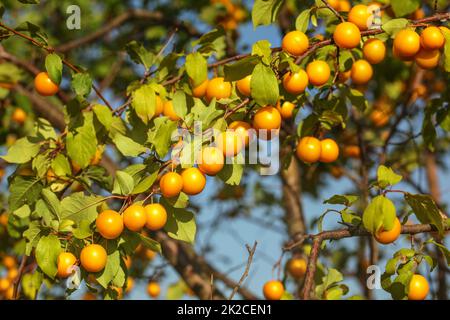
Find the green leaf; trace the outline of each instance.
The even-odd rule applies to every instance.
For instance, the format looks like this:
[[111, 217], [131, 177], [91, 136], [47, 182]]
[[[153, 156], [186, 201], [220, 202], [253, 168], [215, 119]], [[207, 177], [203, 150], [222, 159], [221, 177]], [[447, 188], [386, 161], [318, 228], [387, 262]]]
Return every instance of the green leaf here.
[[140, 239], [143, 246], [151, 250], [156, 252], [161, 253], [161, 246], [159, 242], [152, 239], [143, 235], [144, 234], [139, 234]]
[[207, 62], [203, 55], [198, 52], [194, 52], [186, 56], [186, 71], [188, 75], [192, 80], [195, 87], [203, 83], [207, 78], [208, 73], [207, 66]]
[[260, 58], [257, 56], [250, 56], [231, 64], [226, 64], [224, 67], [225, 81], [236, 81], [244, 78], [249, 75], [251, 75], [256, 65], [260, 62]]
[[443, 33], [445, 39], [444, 54], [444, 68], [446, 72], [450, 72], [450, 30], [446, 28], [441, 28], [441, 32]]
[[395, 206], [392, 201], [385, 197], [380, 195], [372, 199], [371, 203], [365, 208], [363, 215], [363, 224], [366, 229], [374, 235], [382, 226], [384, 230], [391, 230], [394, 224], [394, 221], [396, 217], [396, 210]]
[[81, 119], [82, 123], [75, 127], [70, 130], [67, 135], [66, 142], [67, 151], [70, 158], [76, 162], [82, 169], [88, 166], [91, 160], [94, 156], [96, 152], [97, 148], [97, 140], [96, 133], [93, 122], [93, 112], [84, 112]]
[[148, 142], [154, 145], [156, 151], [162, 159], [167, 153], [172, 142], [171, 138], [173, 133], [177, 128], [177, 122], [172, 121], [165, 117], [159, 117], [154, 120], [155, 127], [150, 130], [148, 136]]
[[368, 103], [363, 93], [358, 90], [350, 88], [348, 92], [347, 96], [352, 105], [356, 107], [361, 111], [363, 111], [368, 107]]
[[179, 90], [175, 92], [175, 93], [172, 101], [174, 109], [175, 114], [179, 116], [180, 118], [184, 119], [188, 111], [187, 102], [187, 96], [184, 92], [184, 91]]
[[154, 89], [151, 85], [143, 85], [132, 93], [132, 100], [131, 104], [138, 117], [146, 124], [147, 124], [150, 119], [154, 116], [156, 109], [156, 95]]
[[52, 168], [57, 177], [58, 176], [62, 177], [67, 175], [71, 175], [72, 171], [71, 166], [67, 158], [63, 154], [59, 153], [54, 159], [51, 165]]
[[36, 247], [35, 255], [37, 263], [42, 271], [48, 276], [53, 279], [57, 272], [57, 260], [59, 255], [61, 251], [61, 243], [56, 235], [49, 235], [41, 237]]
[[412, 13], [416, 10], [421, 6], [421, 0], [391, 0], [390, 3], [394, 12], [396, 17], [400, 17], [405, 16]]
[[101, 273], [96, 279], [99, 284], [104, 288], [107, 288], [109, 284], [115, 277], [119, 270], [120, 266], [120, 251], [118, 250], [111, 250], [108, 254], [106, 265], [104, 269]]
[[72, 87], [74, 88], [75, 93], [79, 96], [84, 97], [88, 96], [91, 91], [92, 87], [92, 79], [88, 73], [78, 73], [73, 75], [72, 83]]
[[180, 300], [184, 295], [188, 287], [187, 286], [183, 280], [181, 280], [177, 282], [169, 285], [167, 289], [166, 298], [168, 300]]
[[52, 213], [56, 219], [61, 220], [61, 206], [58, 198], [53, 192], [48, 189], [43, 189], [41, 193], [42, 197], [42, 198], [50, 211]]
[[43, 140], [51, 139], [53, 140], [57, 140], [57, 135], [53, 126], [49, 121], [43, 118], [37, 118], [34, 124], [34, 129], [36, 133], [37, 138]]
[[444, 245], [437, 242], [433, 240], [429, 240], [429, 242], [430, 242], [437, 246], [438, 248], [442, 253], [446, 259], [447, 262], [447, 266], [450, 266], [450, 250], [447, 249]]
[[439, 209], [433, 199], [428, 195], [415, 194], [411, 194], [407, 193], [404, 198], [413, 211], [416, 216], [421, 223], [426, 224], [430, 224], [434, 225], [437, 229], [440, 236], [443, 236], [445, 228], [444, 227], [443, 219], [441, 216]]
[[308, 9], [301, 12], [298, 16], [295, 22], [296, 29], [300, 31], [305, 33], [306, 32], [308, 28], [311, 11], [312, 10]]
[[195, 218], [193, 213], [184, 209], [173, 208], [165, 199], [161, 199], [161, 203], [165, 208], [168, 214], [167, 222], [164, 229], [168, 234], [173, 239], [179, 240], [190, 243], [194, 243], [196, 232], [196, 225]]
[[7, 154], [1, 157], [6, 161], [10, 163], [16, 163], [21, 164], [26, 163], [33, 159], [39, 152], [40, 148], [40, 144], [36, 140], [36, 138], [30, 137], [24, 137], [17, 140], [8, 150]]
[[24, 231], [23, 236], [23, 237], [28, 240], [26, 241], [25, 254], [29, 257], [31, 253], [33, 248], [37, 245], [42, 234], [40, 222], [38, 221], [31, 221], [29, 225], [27, 230]]
[[31, 212], [30, 207], [26, 204], [24, 205], [18, 209], [14, 211], [13, 210], [13, 215], [19, 218], [19, 219], [23, 219], [29, 217], [29, 216]]
[[271, 44], [269, 41], [265, 40], [260, 40], [256, 42], [255, 42], [252, 47], [252, 56], [258, 56], [262, 58], [262, 62], [266, 65], [270, 65], [271, 61], [271, 57], [272, 53], [271, 48]]
[[79, 223], [78, 227], [73, 229], [72, 232], [75, 238], [80, 239], [84, 239], [90, 237], [93, 233], [93, 232], [90, 226], [91, 222], [88, 220], [81, 220]]
[[43, 186], [38, 178], [34, 177], [16, 176], [13, 180], [10, 185], [9, 209], [13, 211], [19, 208], [25, 204], [31, 205], [38, 199], [41, 192]]
[[397, 34], [396, 33], [403, 29], [405, 29], [409, 22], [408, 20], [403, 18], [398, 18], [400, 19], [392, 19], [383, 24], [382, 24], [381, 28], [390, 36], [393, 37]]
[[377, 176], [378, 184], [381, 188], [385, 188], [388, 186], [392, 186], [398, 183], [402, 180], [402, 176], [395, 173], [392, 169], [387, 167], [383, 165], [378, 166]]
[[70, 195], [61, 200], [61, 218], [73, 220], [78, 226], [78, 227], [82, 227], [82, 222], [90, 224], [96, 219], [97, 215], [97, 206], [101, 203], [102, 197], [98, 196], [94, 196], [86, 195], [82, 192], [78, 192]]
[[62, 69], [63, 67], [61, 58], [55, 53], [51, 53], [46, 56], [45, 62], [45, 66], [48, 74], [50, 78], [55, 84], [59, 85], [61, 81], [62, 77]]
[[117, 171], [116, 173], [116, 177], [115, 177], [113, 190], [112, 192], [113, 194], [126, 195], [130, 194], [133, 190], [134, 186], [134, 180], [132, 176], [127, 173], [123, 171]]
[[138, 143], [129, 137], [126, 136], [119, 133], [118, 133], [114, 135], [113, 141], [117, 148], [124, 156], [135, 157], [139, 156], [141, 154], [146, 152], [148, 150], [144, 146]]
[[410, 270], [407, 272], [403, 273], [396, 277], [392, 283], [389, 288], [389, 292], [390, 292], [393, 299], [396, 300], [406, 299], [408, 291], [410, 281], [413, 274]]
[[132, 41], [126, 45], [126, 50], [132, 60], [136, 63], [144, 65], [145, 68], [148, 69], [153, 65], [155, 58], [154, 54], [153, 54], [145, 49], [145, 47], [141, 44], [134, 40]]
[[252, 17], [253, 25], [255, 28], [260, 25], [268, 25], [276, 20], [280, 9], [284, 1], [285, 0], [255, 0], [253, 6], [252, 13]]
[[279, 98], [279, 90], [277, 78], [272, 69], [264, 64], [259, 64], [254, 67], [251, 79], [251, 88], [252, 96], [257, 103], [262, 106], [271, 105], [276, 105]]
[[[219, 178], [223, 180], [226, 184], [231, 185], [239, 185], [243, 174], [244, 168], [243, 161], [236, 160], [238, 161], [233, 161], [236, 163], [226, 163], [223, 168], [217, 175]], [[244, 160], [242, 158], [242, 153], [237, 156], [240, 160]]]
[[99, 122], [105, 127], [107, 131], [110, 131], [112, 125], [114, 120], [114, 118], [111, 111], [107, 106], [99, 104], [97, 104], [93, 106], [93, 110]]
[[149, 190], [156, 180], [158, 175], [158, 171], [155, 171], [150, 175], [141, 180], [134, 188], [131, 194], [138, 194], [149, 191]]
[[323, 202], [325, 204], [338, 204], [343, 205], [349, 207], [353, 205], [359, 198], [359, 196], [355, 195], [333, 195], [332, 197], [328, 199]]
[[31, 273], [25, 273], [22, 278], [21, 285], [22, 290], [27, 299], [34, 300], [36, 297], [39, 291], [43, 281], [43, 277], [42, 273], [37, 270], [35, 272]]
[[168, 198], [166, 199], [167, 201], [172, 207], [177, 208], [185, 208], [188, 206], [189, 202], [189, 198], [185, 193], [181, 192], [178, 196], [172, 198]]

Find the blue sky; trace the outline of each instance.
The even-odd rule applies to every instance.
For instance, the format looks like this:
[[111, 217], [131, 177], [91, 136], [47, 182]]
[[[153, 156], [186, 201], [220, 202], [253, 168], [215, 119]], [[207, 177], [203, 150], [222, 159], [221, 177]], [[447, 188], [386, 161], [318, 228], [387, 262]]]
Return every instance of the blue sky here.
[[[201, 207], [201, 211], [197, 213], [197, 220], [199, 227], [195, 247], [200, 248], [208, 241], [215, 250], [206, 256], [207, 261], [222, 272], [233, 269], [228, 275], [235, 280], [239, 279], [244, 269], [247, 258], [246, 243], [251, 245], [254, 241], [258, 241], [258, 245], [250, 274], [244, 285], [261, 297], [263, 283], [277, 276], [272, 273], [272, 267], [281, 254], [281, 248], [286, 238], [286, 234], [283, 230], [279, 232], [265, 228], [243, 219], [223, 220], [220, 228], [211, 236], [207, 226], [218, 217], [220, 203], [209, 204], [209, 199], [219, 186], [214, 178], [208, 177], [206, 192], [191, 198], [192, 203]], [[304, 195], [303, 204], [308, 226], [316, 218], [320, 216], [328, 207], [322, 204], [322, 201], [338, 193], [342, 194], [353, 188], [351, 184], [347, 179], [335, 180], [330, 177], [328, 186], [321, 191], [318, 200]], [[251, 46], [251, 44], [259, 40], [269, 40], [274, 47], [280, 46], [281, 40], [280, 32], [276, 26], [259, 27], [255, 31], [250, 22], [240, 26], [239, 31], [242, 36], [239, 41], [239, 47]], [[278, 196], [280, 196], [280, 183], [276, 177], [253, 174], [248, 177], [250, 184], [257, 181], [265, 185]], [[147, 280], [136, 281], [134, 290], [125, 299], [148, 299], [145, 289]], [[161, 298], [165, 297], [167, 286], [177, 281], [179, 276], [168, 266], [167, 275], [162, 282], [162, 291]], [[448, 194], [450, 188], [448, 172], [440, 172], [442, 195]], [[360, 293], [360, 286], [351, 278], [345, 278], [344, 283], [350, 286], [350, 292], [348, 296]], [[332, 229], [340, 227], [336, 222], [336, 216], [328, 215], [324, 224], [324, 229]], [[402, 240], [390, 246], [387, 251], [391, 254], [403, 246], [409, 245], [405, 236]], [[345, 243], [350, 248], [354, 248], [355, 239], [340, 240], [339, 245]], [[251, 214], [263, 219], [266, 212], [255, 208]], [[390, 298], [383, 290], [377, 290], [374, 295], [379, 298]], [[163, 261], [159, 256], [152, 264], [152, 266], [162, 265]], [[198, 23], [199, 30], [208, 31], [207, 26]], [[84, 290], [79, 290], [71, 298], [79, 298]], [[275, 226], [284, 227], [280, 220], [276, 221], [271, 221]], [[338, 243], [333, 243], [327, 246], [331, 249], [338, 247]], [[401, 183], [398, 188], [413, 191]], [[279, 209], [274, 215], [281, 217], [283, 212]], [[154, 267], [150, 267], [147, 274], [151, 275]], [[442, 198], [448, 203], [447, 196]], [[318, 230], [309, 230], [314, 234]], [[288, 290], [293, 288], [291, 283]], [[5, 180], [2, 183], [5, 188]]]

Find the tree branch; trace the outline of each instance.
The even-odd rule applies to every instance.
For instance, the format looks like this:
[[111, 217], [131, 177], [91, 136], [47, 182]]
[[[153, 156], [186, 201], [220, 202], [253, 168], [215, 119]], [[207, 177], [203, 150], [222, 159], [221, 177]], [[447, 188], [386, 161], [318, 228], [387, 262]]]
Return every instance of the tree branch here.
[[111, 20], [101, 28], [86, 36], [69, 42], [58, 46], [55, 50], [59, 52], [64, 53], [84, 45], [91, 43], [96, 40], [103, 37], [115, 29], [118, 28], [128, 21], [139, 19], [140, 20], [150, 21], [154, 23], [161, 23], [167, 25], [173, 26], [184, 31], [189, 35], [195, 37], [201, 36], [201, 34], [193, 27], [177, 20], [171, 20], [165, 17], [164, 13], [157, 11], [150, 11], [142, 9], [130, 9]]

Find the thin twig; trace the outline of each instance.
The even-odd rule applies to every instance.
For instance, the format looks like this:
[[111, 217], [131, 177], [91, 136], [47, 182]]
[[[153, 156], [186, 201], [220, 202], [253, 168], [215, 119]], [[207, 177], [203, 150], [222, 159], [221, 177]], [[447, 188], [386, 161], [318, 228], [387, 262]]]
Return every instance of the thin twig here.
[[253, 257], [255, 253], [257, 245], [257, 244], [256, 240], [252, 248], [247, 244], [246, 243], [246, 248], [249, 254], [246, 267], [244, 272], [241, 277], [238, 283], [233, 290], [228, 300], [232, 300], [235, 295], [236, 294], [246, 278], [248, 277], [250, 267], [252, 263]]

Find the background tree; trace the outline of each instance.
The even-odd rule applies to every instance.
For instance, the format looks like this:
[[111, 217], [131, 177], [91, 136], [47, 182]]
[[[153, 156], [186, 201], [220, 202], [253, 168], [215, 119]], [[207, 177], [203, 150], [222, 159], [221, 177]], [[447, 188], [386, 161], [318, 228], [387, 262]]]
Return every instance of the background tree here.
[[[168, 299], [194, 295], [201, 299], [243, 298], [294, 299], [375, 298], [367, 283], [367, 266], [380, 265], [382, 287], [395, 299], [447, 298], [448, 251], [444, 240], [449, 228], [445, 200], [441, 195], [439, 173], [448, 161], [449, 97], [447, 84], [450, 67], [450, 40], [448, 4], [444, 1], [390, 0], [376, 3], [322, 0], [301, 2], [285, 0], [226, 1], [76, 1], [81, 13], [81, 29], [68, 31], [66, 20], [74, 14], [72, 1], [5, 1], [0, 9], [0, 69], [2, 170], [7, 179], [2, 185], [0, 295], [4, 298], [60, 298], [70, 296], [81, 281], [85, 283], [85, 298], [121, 298], [132, 290], [135, 281], [145, 282], [150, 297], [160, 296], [160, 285], [173, 269], [180, 279], [166, 289]], [[239, 275], [231, 277], [228, 263], [213, 259], [224, 249], [208, 241], [218, 229], [228, 233], [227, 221], [248, 221], [265, 229], [280, 230], [285, 243], [277, 251], [260, 253], [274, 260], [273, 277], [255, 291], [246, 287], [245, 282], [257, 265], [258, 243], [248, 246]], [[249, 128], [276, 130], [264, 139], [279, 139], [281, 171], [275, 176], [260, 178], [261, 164], [223, 164], [224, 158], [240, 157], [254, 136], [246, 136]], [[279, 48], [264, 39], [249, 44], [239, 26], [250, 22], [256, 27], [277, 23], [281, 32]], [[326, 206], [325, 213], [313, 212], [305, 203], [308, 197]], [[204, 141], [189, 140], [195, 129], [195, 121], [200, 121]], [[183, 161], [192, 154], [206, 160], [197, 167]], [[347, 190], [333, 190], [331, 179], [344, 179]], [[212, 216], [212, 220], [198, 225], [201, 209]], [[322, 224], [330, 225], [330, 213], [338, 215], [328, 231], [322, 231]], [[209, 147], [212, 129], [216, 129], [215, 146]], [[171, 133], [178, 131], [186, 135], [174, 141]], [[325, 187], [335, 196], [322, 198]], [[195, 241], [201, 232], [205, 245]], [[354, 278], [361, 288], [347, 284]], [[76, 286], [67, 286], [66, 277]]]

